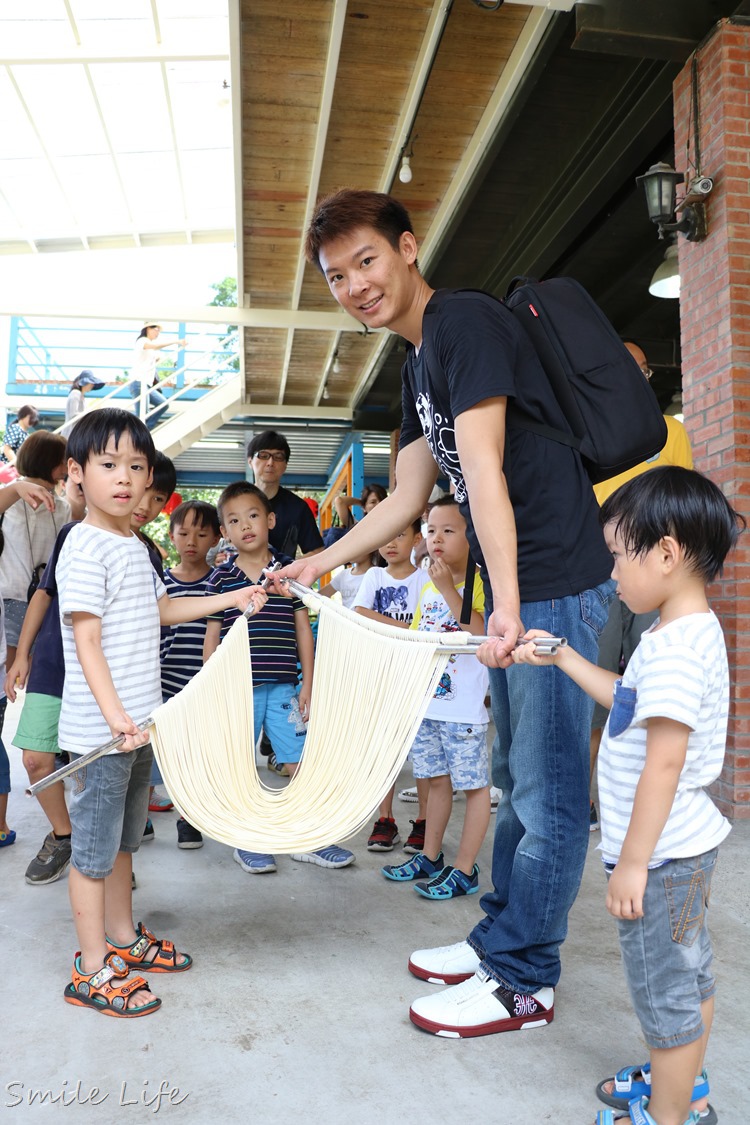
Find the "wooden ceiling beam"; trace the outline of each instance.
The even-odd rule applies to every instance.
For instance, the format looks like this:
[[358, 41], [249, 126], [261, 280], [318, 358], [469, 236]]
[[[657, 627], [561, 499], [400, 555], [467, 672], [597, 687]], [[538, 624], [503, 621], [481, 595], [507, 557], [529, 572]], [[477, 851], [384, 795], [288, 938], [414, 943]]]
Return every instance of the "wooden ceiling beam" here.
[[[420, 247], [420, 265], [425, 274], [441, 249], [444, 235], [452, 223], [453, 215], [470, 187], [479, 167], [484, 153], [502, 123], [504, 115], [554, 15], [551, 11], [536, 9], [530, 12], [476, 129], [458, 165], [448, 190], [444, 194], [427, 233]], [[392, 333], [385, 333], [374, 349], [355, 386], [350, 400], [352, 408], [356, 407], [367, 393], [385, 361], [393, 341]]]
[[[335, 0], [327, 52], [324, 78], [308, 183], [303, 232], [307, 229], [317, 199], [323, 160], [337, 75], [339, 58], [345, 23], [347, 0]], [[291, 297], [291, 308], [298, 310], [306, 261], [304, 245], [301, 241], [298, 255]], [[284, 401], [294, 340], [294, 329], [289, 329], [287, 337], [278, 398], [280, 405]]]

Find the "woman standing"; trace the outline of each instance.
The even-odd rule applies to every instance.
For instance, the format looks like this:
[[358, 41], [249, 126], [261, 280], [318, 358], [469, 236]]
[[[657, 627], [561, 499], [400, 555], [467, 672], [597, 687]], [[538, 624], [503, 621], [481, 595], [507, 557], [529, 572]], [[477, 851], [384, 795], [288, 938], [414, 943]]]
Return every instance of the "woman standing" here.
[[183, 338], [173, 341], [159, 342], [161, 326], [150, 321], [146, 321], [136, 341], [131, 372], [131, 380], [127, 389], [133, 399], [140, 398], [142, 384], [149, 388], [148, 400], [151, 407], [161, 407], [145, 420], [150, 430], [156, 425], [167, 409], [167, 400], [154, 386], [157, 381], [156, 368], [158, 351], [171, 346], [184, 347], [187, 341]]
[[92, 371], [85, 368], [72, 382], [66, 403], [65, 416], [65, 422], [60, 431], [62, 435], [67, 438], [75, 422], [85, 411], [84, 397], [87, 391], [100, 389], [104, 386], [103, 382], [96, 380]]

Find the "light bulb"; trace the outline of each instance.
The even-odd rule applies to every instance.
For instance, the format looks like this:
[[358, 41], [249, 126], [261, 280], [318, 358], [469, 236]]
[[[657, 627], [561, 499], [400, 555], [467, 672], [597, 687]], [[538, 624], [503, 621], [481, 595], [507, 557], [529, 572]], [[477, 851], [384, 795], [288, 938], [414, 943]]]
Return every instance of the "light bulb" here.
[[328, 385], [326, 384], [323, 389], [322, 395], [323, 399], [327, 400], [329, 397], [329, 392]]
[[410, 156], [404, 154], [399, 172], [399, 180], [403, 183], [411, 183], [413, 174], [410, 165]]
[[332, 369], [333, 373], [337, 374], [341, 372], [341, 367], [340, 362], [337, 355], [336, 355], [333, 362]]

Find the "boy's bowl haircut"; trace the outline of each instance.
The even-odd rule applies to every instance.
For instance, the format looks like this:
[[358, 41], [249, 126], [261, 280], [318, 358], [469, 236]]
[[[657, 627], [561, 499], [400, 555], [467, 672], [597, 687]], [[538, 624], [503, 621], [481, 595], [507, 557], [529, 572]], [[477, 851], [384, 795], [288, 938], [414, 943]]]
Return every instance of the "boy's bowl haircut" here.
[[136, 452], [145, 457], [149, 468], [153, 469], [156, 458], [156, 451], [152, 437], [145, 423], [128, 411], [114, 408], [103, 408], [83, 415], [70, 433], [67, 443], [67, 456], [82, 467], [86, 465], [90, 457], [104, 452], [108, 441], [113, 439], [116, 449], [123, 435], [128, 435]]

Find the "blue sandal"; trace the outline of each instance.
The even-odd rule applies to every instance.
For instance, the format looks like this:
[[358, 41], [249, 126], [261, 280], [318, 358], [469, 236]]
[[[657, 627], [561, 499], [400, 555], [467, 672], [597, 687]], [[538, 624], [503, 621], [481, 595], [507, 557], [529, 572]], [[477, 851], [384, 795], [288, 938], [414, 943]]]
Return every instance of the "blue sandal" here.
[[12, 846], [16, 840], [16, 834], [15, 830], [9, 829], [9, 832], [0, 831], [0, 847]]
[[[598, 1112], [596, 1118], [596, 1125], [614, 1125], [618, 1121], [628, 1121], [634, 1125], [657, 1125], [647, 1109], [648, 1099], [643, 1097], [632, 1100], [629, 1104], [625, 1113], [615, 1114], [612, 1109], [606, 1109]], [[699, 1125], [706, 1118], [701, 1118], [697, 1113], [691, 1112], [683, 1125]]]
[[[597, 1098], [605, 1104], [616, 1109], [627, 1111], [631, 1101], [649, 1097], [651, 1092], [651, 1079], [650, 1064], [644, 1064], [625, 1067], [612, 1077], [602, 1080], [596, 1087]], [[705, 1069], [696, 1079], [691, 1100], [696, 1101], [700, 1098], [707, 1097], [709, 1093], [709, 1082]], [[718, 1125], [718, 1116], [712, 1106], [708, 1105], [707, 1109], [697, 1115], [700, 1125]], [[611, 1092], [606, 1092], [603, 1087], [610, 1082], [615, 1083]]]

